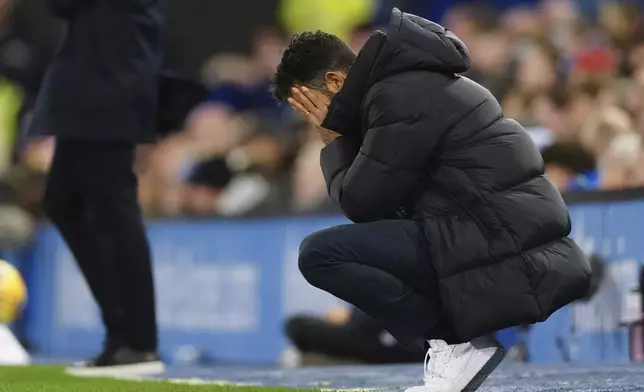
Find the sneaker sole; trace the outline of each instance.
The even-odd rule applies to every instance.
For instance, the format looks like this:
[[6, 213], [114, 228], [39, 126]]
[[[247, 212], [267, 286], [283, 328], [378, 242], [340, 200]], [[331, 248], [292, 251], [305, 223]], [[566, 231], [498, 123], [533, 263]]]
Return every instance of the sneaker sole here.
[[481, 385], [498, 366], [503, 360], [506, 354], [506, 350], [503, 346], [499, 345], [497, 350], [493, 355], [480, 370], [475, 376], [462, 390], [462, 392], [473, 392], [477, 390]]
[[89, 367], [85, 368], [79, 367], [69, 367], [66, 369], [66, 373], [73, 376], [82, 377], [125, 377], [148, 376], [163, 374], [165, 371], [165, 367], [163, 363], [159, 361], [153, 361], [155, 362], [136, 363], [136, 364], [112, 366], [100, 367]]

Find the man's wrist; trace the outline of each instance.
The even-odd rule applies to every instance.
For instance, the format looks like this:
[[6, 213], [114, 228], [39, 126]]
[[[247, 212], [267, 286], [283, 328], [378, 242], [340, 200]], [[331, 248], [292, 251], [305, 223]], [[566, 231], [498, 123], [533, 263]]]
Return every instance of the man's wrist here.
[[332, 142], [337, 138], [341, 136], [342, 135], [336, 134], [334, 135], [326, 136], [322, 137], [322, 140], [325, 145], [329, 145]]

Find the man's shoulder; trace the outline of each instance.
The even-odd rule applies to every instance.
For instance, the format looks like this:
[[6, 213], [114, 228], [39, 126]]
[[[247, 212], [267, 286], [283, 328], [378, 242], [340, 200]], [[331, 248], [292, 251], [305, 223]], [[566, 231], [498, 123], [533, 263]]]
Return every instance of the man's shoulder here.
[[481, 87], [469, 79], [456, 75], [449, 75], [419, 70], [413, 70], [389, 76], [378, 81], [370, 86], [365, 96], [364, 106], [371, 107], [387, 106], [405, 112], [417, 112], [429, 105], [435, 106], [442, 101], [444, 101], [444, 97], [451, 95], [455, 92], [467, 90], [475, 90], [474, 85]]
[[454, 75], [446, 75], [424, 70], [411, 70], [407, 71], [401, 72], [386, 76], [372, 84], [371, 88], [381, 88], [384, 86], [400, 85], [410, 87], [418, 87], [419, 84], [422, 85], [434, 83], [440, 83], [455, 77]]
[[443, 89], [458, 87], [459, 88], [467, 88], [468, 84], [476, 84], [476, 83], [464, 77], [453, 74], [444, 74], [422, 70], [410, 70], [385, 77], [372, 84], [368, 90], [367, 96], [372, 96], [384, 94], [389, 95], [408, 95], [412, 94], [435, 95], [440, 95]]

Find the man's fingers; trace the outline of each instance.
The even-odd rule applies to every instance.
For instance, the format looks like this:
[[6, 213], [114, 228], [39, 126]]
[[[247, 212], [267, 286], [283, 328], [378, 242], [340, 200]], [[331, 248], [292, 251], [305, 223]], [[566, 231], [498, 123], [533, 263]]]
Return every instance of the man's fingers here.
[[292, 98], [288, 98], [288, 101], [292, 108], [304, 119], [308, 122], [315, 125], [320, 125], [321, 121], [316, 113], [311, 112], [307, 109], [300, 103], [296, 100]]
[[288, 98], [288, 102], [298, 113], [304, 117], [307, 117], [307, 113], [309, 112], [303, 105], [293, 98]]
[[324, 103], [310, 90], [306, 87], [302, 86], [304, 87], [301, 87], [302, 94], [307, 97], [312, 104], [318, 109], [320, 110], [324, 108]]
[[[291, 97], [288, 98], [288, 102], [293, 108], [310, 122], [318, 125], [323, 121], [326, 116], [326, 105], [319, 100], [312, 91], [304, 87], [299, 88], [297, 87], [292, 87]], [[321, 106], [319, 108], [312, 100], [319, 102]]]
[[293, 90], [293, 98], [301, 104], [306, 110], [306, 111], [313, 112], [318, 110], [318, 109], [314, 102], [311, 101], [308, 96], [304, 94], [302, 90], [296, 87], [295, 87], [291, 90]]
[[302, 86], [301, 88], [302, 94], [316, 107], [312, 111], [316, 117], [318, 123], [322, 123], [326, 117], [328, 108], [327, 109], [328, 103], [323, 100], [319, 95], [317, 95], [312, 91], [306, 87]]

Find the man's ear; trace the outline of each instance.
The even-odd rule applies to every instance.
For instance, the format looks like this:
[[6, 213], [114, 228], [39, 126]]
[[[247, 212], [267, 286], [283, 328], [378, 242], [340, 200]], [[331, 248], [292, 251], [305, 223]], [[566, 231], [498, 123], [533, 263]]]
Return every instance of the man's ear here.
[[339, 92], [342, 88], [346, 77], [345, 73], [340, 71], [330, 71], [325, 74], [325, 83], [327, 88], [330, 92], [334, 94]]

